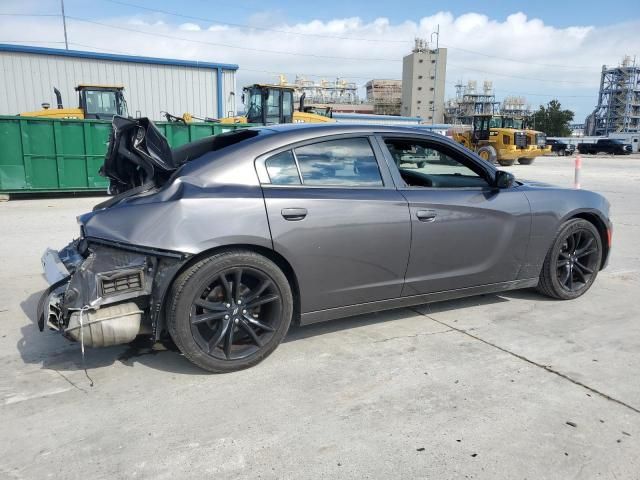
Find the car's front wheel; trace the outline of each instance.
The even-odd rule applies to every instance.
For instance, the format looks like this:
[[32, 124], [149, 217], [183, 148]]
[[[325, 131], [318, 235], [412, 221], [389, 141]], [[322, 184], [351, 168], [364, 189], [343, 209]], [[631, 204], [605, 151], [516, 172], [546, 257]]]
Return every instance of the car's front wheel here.
[[167, 319], [169, 332], [181, 352], [196, 365], [215, 373], [224, 373], [248, 368], [260, 362], [274, 351], [286, 334], [293, 314], [293, 302], [291, 288], [284, 273], [269, 259], [250, 251], [231, 250], [219, 253], [199, 261], [188, 268], [174, 281], [167, 304]]
[[583, 219], [572, 219], [563, 224], [559, 231], [553, 244], [547, 254], [540, 276], [538, 288], [542, 293], [551, 297], [565, 300], [577, 298], [586, 292], [594, 282], [600, 266], [602, 257], [602, 241], [598, 231], [592, 223]]

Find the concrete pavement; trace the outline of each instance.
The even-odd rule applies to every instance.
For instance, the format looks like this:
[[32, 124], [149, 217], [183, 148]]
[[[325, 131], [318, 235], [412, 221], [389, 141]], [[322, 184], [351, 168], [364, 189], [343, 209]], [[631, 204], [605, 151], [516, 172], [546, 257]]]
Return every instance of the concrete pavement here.
[[[16, 200], [0, 204], [0, 439], [0, 478], [32, 479], [195, 478], [413, 478], [540, 479], [593, 478], [636, 479], [640, 477], [640, 336], [638, 298], [640, 294], [640, 158], [600, 156], [583, 160], [582, 187], [605, 193], [613, 205], [614, 248], [609, 268], [600, 274], [590, 293], [572, 302], [554, 302], [531, 291], [507, 292], [352, 318], [293, 330], [272, 356], [257, 367], [230, 375], [211, 375], [197, 369], [169, 346], [134, 345], [87, 351], [84, 373], [79, 347], [53, 332], [39, 333], [33, 319], [37, 297], [45, 286], [38, 259], [46, 246], [62, 247], [78, 232], [74, 217], [98, 202], [98, 198]], [[510, 166], [516, 176], [572, 186], [574, 165], [569, 157], [538, 158], [532, 166]]]

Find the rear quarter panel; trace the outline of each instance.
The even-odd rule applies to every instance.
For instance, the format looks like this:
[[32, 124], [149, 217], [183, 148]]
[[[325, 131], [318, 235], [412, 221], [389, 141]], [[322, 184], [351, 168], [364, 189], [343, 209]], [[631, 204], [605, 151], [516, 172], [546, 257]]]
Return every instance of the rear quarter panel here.
[[209, 154], [182, 167], [176, 178], [159, 191], [151, 194], [130, 198], [110, 208], [89, 213], [79, 218], [87, 236], [142, 246], [194, 254], [216, 247], [235, 244], [247, 244], [272, 248], [271, 237], [267, 220], [263, 196], [252, 161], [235, 161], [233, 154], [213, 160]]

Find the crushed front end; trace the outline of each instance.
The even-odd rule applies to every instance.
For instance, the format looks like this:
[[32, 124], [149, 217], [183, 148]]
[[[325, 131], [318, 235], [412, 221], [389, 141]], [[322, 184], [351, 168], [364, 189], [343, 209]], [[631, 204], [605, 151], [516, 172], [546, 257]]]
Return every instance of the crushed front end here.
[[140, 334], [159, 335], [158, 322], [166, 280], [180, 263], [178, 258], [151, 251], [136, 251], [135, 247], [109, 244], [97, 239], [78, 238], [60, 251], [48, 249], [42, 257], [43, 268], [50, 286], [39, 299], [37, 317], [41, 332], [47, 324], [63, 333], [69, 339], [82, 342], [86, 346], [100, 347], [128, 343]]

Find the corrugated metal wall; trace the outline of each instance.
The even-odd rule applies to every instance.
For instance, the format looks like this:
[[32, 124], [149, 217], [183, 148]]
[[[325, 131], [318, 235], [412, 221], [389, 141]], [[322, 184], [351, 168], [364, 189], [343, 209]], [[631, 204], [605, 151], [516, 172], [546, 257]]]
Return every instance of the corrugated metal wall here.
[[[236, 93], [236, 76], [234, 71], [228, 70], [223, 70], [223, 80], [222, 82], [223, 86], [222, 93], [223, 117], [228, 117], [235, 116], [236, 108], [236, 100], [235, 96], [239, 94]], [[239, 97], [237, 101], [240, 101]]]
[[[218, 118], [218, 90], [216, 69], [183, 66], [125, 62], [90, 58], [77, 58], [52, 55], [0, 51], [0, 114], [13, 115], [21, 112], [39, 110], [42, 102], [49, 102], [54, 109], [56, 105], [53, 87], [58, 87], [62, 94], [65, 107], [77, 107], [77, 93], [73, 90], [77, 84], [123, 84], [130, 114], [135, 117], [137, 112], [156, 120], [162, 119], [160, 111], [167, 111], [176, 115], [189, 112], [197, 116]], [[223, 70], [222, 107], [223, 116], [235, 111], [235, 102], [231, 93], [235, 91], [235, 71]]]

